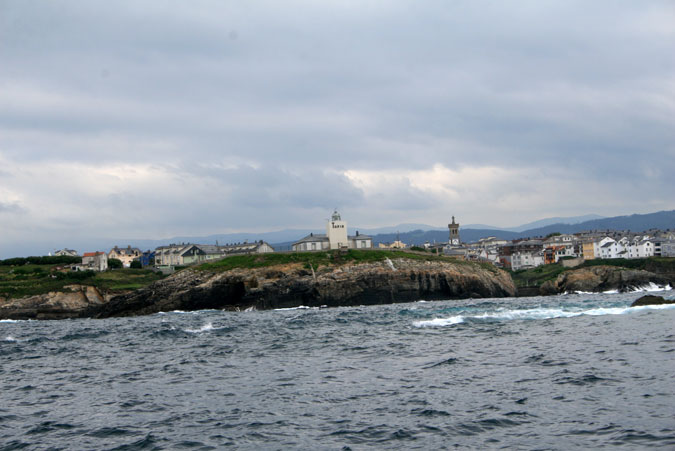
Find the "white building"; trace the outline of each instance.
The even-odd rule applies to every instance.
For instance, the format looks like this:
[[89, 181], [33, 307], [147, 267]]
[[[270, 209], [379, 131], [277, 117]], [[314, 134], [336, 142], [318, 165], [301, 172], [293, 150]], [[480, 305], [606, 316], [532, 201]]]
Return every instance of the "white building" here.
[[65, 248], [54, 252], [54, 256], [70, 256], [77, 257], [80, 255], [74, 250]]
[[108, 269], [108, 257], [106, 252], [87, 252], [83, 254], [82, 261], [80, 268], [84, 270], [104, 271]]
[[357, 230], [356, 235], [349, 236], [347, 232], [347, 223], [341, 219], [340, 214], [335, 210], [330, 219], [326, 225], [326, 234], [311, 234], [292, 244], [292, 251], [314, 251], [338, 249], [372, 249], [372, 237], [365, 235], [361, 235]]
[[536, 267], [544, 264], [545, 261], [543, 253], [540, 251], [516, 251], [511, 256], [511, 270], [516, 271], [522, 269], [527, 269]]
[[654, 244], [650, 238], [645, 236], [646, 237], [637, 237], [630, 245], [628, 249], [628, 258], [642, 258], [651, 257], [655, 255], [655, 248]]

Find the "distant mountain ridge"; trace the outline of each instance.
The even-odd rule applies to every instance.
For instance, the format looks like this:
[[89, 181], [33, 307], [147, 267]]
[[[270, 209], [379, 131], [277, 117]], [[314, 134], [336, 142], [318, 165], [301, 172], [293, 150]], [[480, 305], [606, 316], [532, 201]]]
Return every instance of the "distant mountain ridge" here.
[[[526, 237], [543, 236], [553, 232], [574, 233], [586, 230], [628, 230], [639, 232], [654, 228], [663, 229], [675, 229], [675, 210], [643, 214], [638, 214], [606, 218], [590, 215], [567, 218], [548, 218], [508, 229], [475, 224], [462, 226], [460, 230], [461, 237], [464, 242], [472, 242], [484, 237], [491, 236], [509, 240]], [[92, 238], [55, 244], [50, 242], [35, 241], [29, 246], [19, 244], [2, 249], [1, 258], [34, 255], [44, 255], [59, 248], [68, 247], [81, 252], [95, 250], [110, 250], [114, 245], [123, 246], [129, 245], [145, 250], [172, 243], [222, 244], [249, 241], [263, 240], [282, 250], [289, 248], [291, 243], [311, 233], [324, 233], [323, 229], [287, 229], [273, 232], [216, 234], [205, 236], [181, 236], [164, 239], [126, 239]], [[354, 233], [358, 229], [360, 233], [373, 236], [374, 243], [391, 242], [399, 236], [403, 242], [411, 244], [422, 244], [426, 242], [448, 242], [448, 228], [423, 224], [405, 223], [400, 225], [377, 228], [360, 228], [350, 227], [349, 233]], [[574, 222], [586, 217], [596, 218], [580, 222]], [[540, 225], [536, 227], [523, 228], [532, 225]], [[559, 223], [550, 223], [559, 219]]]
[[[569, 234], [592, 230], [624, 230], [638, 233], [652, 229], [668, 230], [675, 229], [675, 210], [652, 213], [597, 219], [571, 224], [558, 223], [520, 231], [511, 231], [500, 229], [483, 229], [461, 228], [459, 233], [463, 242], [473, 242], [485, 237], [494, 236], [501, 239], [510, 240], [529, 237], [542, 237], [556, 232]], [[448, 231], [432, 230], [417, 230], [400, 234], [400, 240], [406, 243], [419, 245], [427, 242], [448, 242]], [[395, 239], [396, 234], [378, 234], [373, 237], [374, 243], [391, 242]]]

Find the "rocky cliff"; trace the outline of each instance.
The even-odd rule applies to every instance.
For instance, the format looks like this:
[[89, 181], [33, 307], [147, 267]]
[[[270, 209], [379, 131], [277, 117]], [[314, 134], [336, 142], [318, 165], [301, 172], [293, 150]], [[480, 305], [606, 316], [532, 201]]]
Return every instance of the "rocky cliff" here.
[[627, 291], [654, 283], [660, 285], [666, 285], [672, 281], [671, 277], [644, 270], [637, 270], [611, 266], [595, 266], [565, 272], [559, 275], [555, 281], [548, 281], [541, 285], [539, 294], [546, 295], [568, 292], [580, 291], [589, 292], [601, 292], [611, 290]]
[[306, 306], [341, 306], [378, 304], [441, 299], [515, 296], [516, 289], [510, 276], [502, 271], [474, 264], [460, 262], [426, 261], [397, 259], [392, 261], [355, 264], [308, 269], [299, 264], [291, 264], [255, 269], [234, 269], [219, 273], [214, 273], [192, 269], [186, 270], [135, 292], [113, 298], [108, 303], [90, 308], [88, 315], [93, 317], [130, 316], [175, 310], [226, 309], [236, 310], [249, 308], [266, 309]]
[[6, 299], [0, 298], [0, 319], [60, 319], [84, 316], [91, 309], [102, 305], [109, 299], [94, 287], [77, 285], [69, 285], [64, 287], [64, 291], [55, 292], [16, 299]]

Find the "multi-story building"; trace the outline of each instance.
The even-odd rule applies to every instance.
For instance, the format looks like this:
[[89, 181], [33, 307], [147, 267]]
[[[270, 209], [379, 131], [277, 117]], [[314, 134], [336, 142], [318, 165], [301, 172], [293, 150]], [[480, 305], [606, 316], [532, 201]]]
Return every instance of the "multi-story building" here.
[[81, 266], [78, 268], [85, 270], [104, 271], [108, 269], [108, 258], [106, 252], [87, 252], [83, 254]]
[[127, 268], [130, 267], [132, 261], [135, 260], [140, 259], [142, 252], [139, 248], [132, 248], [130, 245], [126, 248], [120, 248], [116, 245], [108, 254], [109, 259], [113, 258], [117, 259], [121, 261], [123, 266]]

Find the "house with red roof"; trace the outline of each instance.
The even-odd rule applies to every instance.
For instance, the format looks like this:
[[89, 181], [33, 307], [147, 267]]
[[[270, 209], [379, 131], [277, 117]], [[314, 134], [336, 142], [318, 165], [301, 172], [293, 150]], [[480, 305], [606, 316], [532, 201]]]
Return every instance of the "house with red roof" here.
[[108, 255], [104, 252], [85, 252], [83, 255], [81, 268], [85, 270], [104, 271], [108, 269]]

